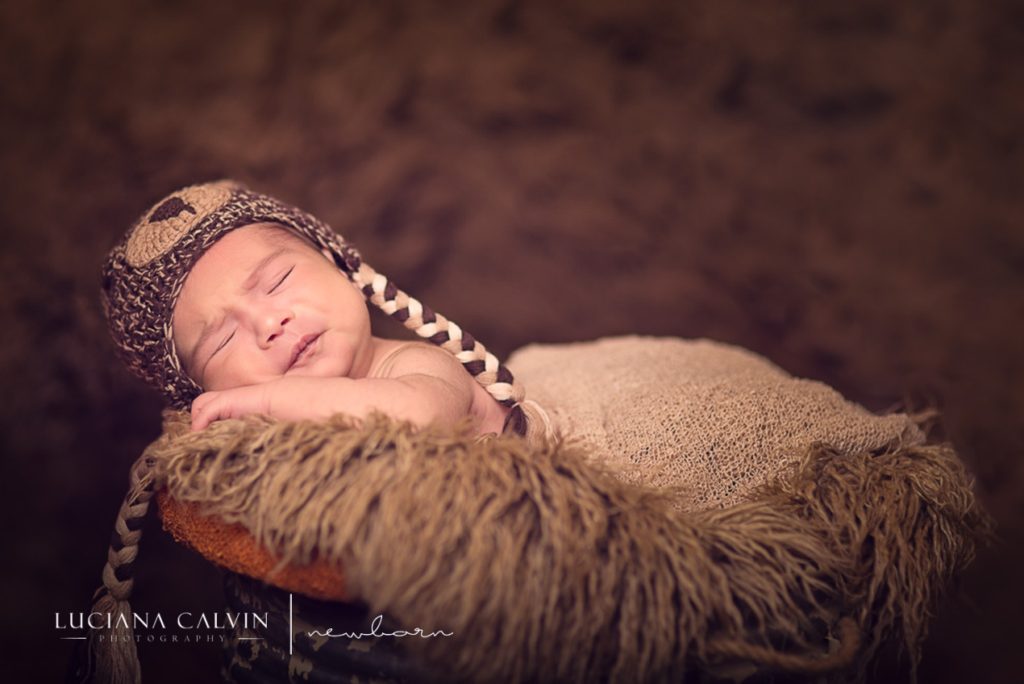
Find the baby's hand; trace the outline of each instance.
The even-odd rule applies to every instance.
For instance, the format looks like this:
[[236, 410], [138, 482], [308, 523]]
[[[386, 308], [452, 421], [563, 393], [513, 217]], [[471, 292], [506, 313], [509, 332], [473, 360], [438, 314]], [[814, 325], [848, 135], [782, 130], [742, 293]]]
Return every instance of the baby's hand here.
[[412, 351], [395, 356], [391, 370], [395, 377], [364, 378], [291, 376], [278, 378], [265, 383], [203, 393], [192, 404], [192, 430], [202, 430], [212, 422], [256, 413], [270, 416], [279, 420], [324, 420], [338, 412], [361, 419], [373, 411], [379, 411], [396, 418], [423, 425], [439, 420], [452, 425], [471, 412], [472, 380], [451, 356], [442, 350]]
[[280, 378], [259, 384], [203, 393], [192, 402], [192, 431], [201, 430], [217, 420], [237, 418], [250, 414], [263, 414], [282, 420], [294, 420], [323, 418], [331, 413], [324, 408], [330, 404], [323, 399], [332, 390], [337, 393], [341, 383], [353, 382], [344, 378], [297, 377]]
[[241, 417], [248, 414], [259, 413], [265, 414], [269, 413], [269, 382], [255, 385], [246, 386], [217, 391], [206, 392], [198, 396], [192, 403], [191, 412], [192, 419], [191, 428], [194, 431], [202, 430], [211, 423], [220, 420]]

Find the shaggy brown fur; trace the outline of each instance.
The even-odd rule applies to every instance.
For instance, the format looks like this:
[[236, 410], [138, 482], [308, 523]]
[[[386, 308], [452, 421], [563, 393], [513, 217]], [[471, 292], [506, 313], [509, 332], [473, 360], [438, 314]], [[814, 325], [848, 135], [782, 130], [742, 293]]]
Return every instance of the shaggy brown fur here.
[[201, 503], [204, 513], [245, 525], [261, 543], [289, 562], [308, 562], [317, 555], [343, 565], [351, 593], [403, 624], [455, 632], [455, 638], [411, 641], [421, 657], [467, 680], [676, 681], [695, 669], [723, 673], [744, 665], [794, 672], [834, 671], [836, 679], [860, 674], [883, 642], [900, 636], [915, 663], [929, 611], [947, 580], [971, 559], [976, 538], [988, 529], [987, 517], [977, 508], [968, 476], [949, 446], [908, 447], [893, 453], [841, 456], [822, 444], [809, 448], [798, 469], [761, 492], [756, 501], [698, 515], [675, 512], [670, 493], [641, 490], [587, 463], [574, 443], [552, 443], [537, 451], [516, 438], [471, 439], [461, 431], [420, 430], [376, 416], [357, 426], [340, 416], [330, 424], [270, 422], [257, 417], [219, 423], [204, 432], [188, 433], [186, 417], [167, 413], [164, 436], [145, 452], [154, 476], [176, 499]]

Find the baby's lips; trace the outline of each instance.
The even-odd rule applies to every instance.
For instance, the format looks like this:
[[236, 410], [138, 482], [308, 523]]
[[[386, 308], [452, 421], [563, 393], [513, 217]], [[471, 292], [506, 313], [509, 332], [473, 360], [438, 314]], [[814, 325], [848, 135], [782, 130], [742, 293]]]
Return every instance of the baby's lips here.
[[316, 343], [322, 333], [306, 334], [299, 338], [293, 348], [286, 371], [294, 367], [300, 356], [307, 349]]

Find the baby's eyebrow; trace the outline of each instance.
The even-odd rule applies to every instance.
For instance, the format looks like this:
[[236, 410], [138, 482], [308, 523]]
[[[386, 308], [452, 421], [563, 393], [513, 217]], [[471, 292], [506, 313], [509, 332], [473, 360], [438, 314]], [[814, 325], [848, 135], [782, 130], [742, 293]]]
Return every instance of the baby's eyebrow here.
[[[225, 317], [223, 314], [212, 324], [204, 320], [199, 337], [189, 353], [187, 367], [189, 369], [195, 369], [196, 358], [200, 350], [217, 329], [218, 330]], [[201, 375], [203, 369], [199, 369], [199, 372], [195, 375]]]
[[243, 292], [251, 291], [258, 283], [264, 271], [268, 265], [278, 257], [291, 250], [287, 247], [280, 247], [259, 261], [242, 285]]
[[[250, 292], [259, 283], [264, 271], [276, 258], [289, 251], [289, 247], [280, 247], [261, 259], [254, 267], [241, 286], [242, 293]], [[212, 324], [204, 319], [200, 334], [188, 355], [187, 368], [194, 369], [199, 351], [208, 340], [220, 327], [226, 315], [224, 311]]]

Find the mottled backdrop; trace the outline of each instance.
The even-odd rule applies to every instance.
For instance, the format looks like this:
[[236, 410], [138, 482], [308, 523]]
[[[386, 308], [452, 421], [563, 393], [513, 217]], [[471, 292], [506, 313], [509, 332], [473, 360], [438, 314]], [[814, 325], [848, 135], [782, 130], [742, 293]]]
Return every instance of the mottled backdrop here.
[[[875, 411], [936, 403], [945, 415], [934, 436], [951, 439], [976, 475], [983, 500], [1002, 525], [1003, 545], [984, 552], [937, 617], [921, 668], [923, 681], [1012, 681], [1019, 676], [1024, 555], [1024, 362], [1020, 353], [1024, 300], [1021, 130], [1024, 11], [1014, 2], [603, 2], [139, 2], [95, 0], [0, 4], [0, 155], [2, 428], [4, 527], [8, 529], [1, 596], [4, 681], [47, 681], [61, 677], [72, 642], [57, 640], [53, 612], [85, 609], [96, 584], [129, 465], [158, 430], [158, 401], [116, 366], [98, 307], [98, 267], [107, 249], [144, 207], [181, 184], [230, 176], [315, 212], [358, 245], [370, 263], [503, 354], [527, 342], [580, 340], [628, 332], [718, 339], [752, 348], [797, 375], [823, 380]], [[143, 540], [135, 599], [137, 610], [176, 612], [215, 607], [221, 595], [217, 570], [167, 539], [154, 521]], [[153, 646], [141, 649], [148, 682], [212, 681], [218, 655], [213, 648]]]

